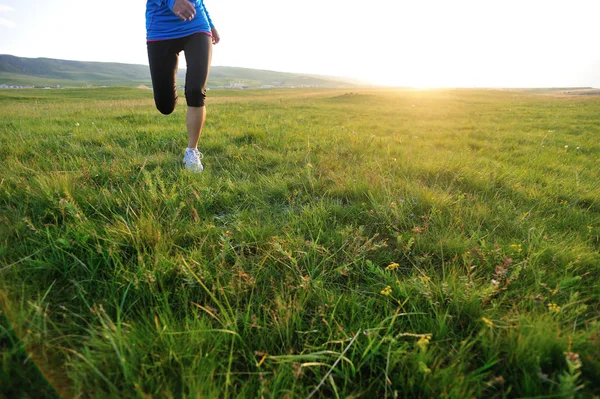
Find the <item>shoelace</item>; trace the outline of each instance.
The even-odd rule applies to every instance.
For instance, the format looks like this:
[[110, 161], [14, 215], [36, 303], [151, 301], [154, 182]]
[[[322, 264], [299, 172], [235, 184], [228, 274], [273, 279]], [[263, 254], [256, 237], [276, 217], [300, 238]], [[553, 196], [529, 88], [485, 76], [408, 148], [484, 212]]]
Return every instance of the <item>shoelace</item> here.
[[204, 156], [203, 155], [200, 151], [196, 150], [192, 151], [190, 151], [186, 154], [192, 158], [192, 161], [198, 161], [202, 160]]

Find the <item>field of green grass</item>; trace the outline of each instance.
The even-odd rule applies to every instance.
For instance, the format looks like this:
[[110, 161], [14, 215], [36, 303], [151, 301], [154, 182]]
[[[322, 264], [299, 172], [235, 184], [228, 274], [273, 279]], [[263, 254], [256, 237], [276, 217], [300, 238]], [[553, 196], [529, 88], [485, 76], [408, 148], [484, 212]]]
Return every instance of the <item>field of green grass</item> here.
[[154, 108], [150, 90], [114, 89], [0, 91], [0, 397], [133, 398], [600, 398], [600, 98], [465, 90], [423, 91], [353, 90], [210, 92], [208, 121], [201, 142], [206, 172], [194, 175], [181, 169], [181, 157], [186, 141], [184, 100], [172, 116], [161, 116]]

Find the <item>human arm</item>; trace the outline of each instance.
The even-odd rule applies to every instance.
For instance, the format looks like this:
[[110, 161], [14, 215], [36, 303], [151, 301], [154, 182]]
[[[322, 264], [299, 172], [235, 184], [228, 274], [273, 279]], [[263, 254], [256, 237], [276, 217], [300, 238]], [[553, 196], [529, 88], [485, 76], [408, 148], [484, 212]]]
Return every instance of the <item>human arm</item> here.
[[204, 4], [204, 1], [202, 0], [202, 5], [204, 9], [207, 20], [211, 29], [211, 32], [213, 40], [213, 44], [218, 44], [220, 41], [220, 36], [211, 18], [209, 13]]
[[205, 14], [210, 27], [212, 30], [214, 27], [214, 25], [212, 21], [209, 13], [204, 4], [204, 0], [201, 0], [201, 4], [203, 9], [204, 9]]

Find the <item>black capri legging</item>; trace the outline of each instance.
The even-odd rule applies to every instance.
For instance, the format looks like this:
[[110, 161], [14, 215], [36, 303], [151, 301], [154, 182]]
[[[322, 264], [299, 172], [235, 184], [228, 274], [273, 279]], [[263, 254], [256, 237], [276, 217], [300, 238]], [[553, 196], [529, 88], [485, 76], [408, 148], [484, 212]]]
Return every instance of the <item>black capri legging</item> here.
[[177, 103], [177, 86], [176, 81], [179, 53], [184, 50], [187, 64], [187, 69], [185, 87], [185, 95], [188, 106], [201, 107], [205, 105], [206, 89], [212, 54], [212, 37], [204, 33], [196, 33], [189, 36], [175, 39], [156, 41], [147, 43], [149, 62], [155, 103], [158, 110], [165, 115], [172, 113]]

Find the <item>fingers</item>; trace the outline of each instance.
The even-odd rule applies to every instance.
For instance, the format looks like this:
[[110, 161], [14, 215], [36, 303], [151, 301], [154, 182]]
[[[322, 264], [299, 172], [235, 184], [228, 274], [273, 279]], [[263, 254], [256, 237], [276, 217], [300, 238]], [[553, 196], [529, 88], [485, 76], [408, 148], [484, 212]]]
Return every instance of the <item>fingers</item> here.
[[211, 30], [212, 36], [212, 40], [213, 44], [218, 44], [220, 41], [220, 36], [216, 28], [213, 27]]
[[186, 21], [191, 21], [195, 16], [195, 10], [191, 11], [183, 11], [177, 12], [177, 15], [181, 20]]
[[183, 21], [188, 21], [192, 20], [195, 16], [196, 12], [194, 4], [187, 0], [177, 0], [173, 8], [173, 12]]
[[194, 4], [192, 2], [185, 0], [183, 2], [183, 6], [185, 15], [187, 15], [189, 19], [191, 19], [195, 16], [196, 12]]

